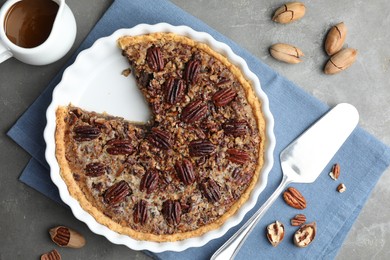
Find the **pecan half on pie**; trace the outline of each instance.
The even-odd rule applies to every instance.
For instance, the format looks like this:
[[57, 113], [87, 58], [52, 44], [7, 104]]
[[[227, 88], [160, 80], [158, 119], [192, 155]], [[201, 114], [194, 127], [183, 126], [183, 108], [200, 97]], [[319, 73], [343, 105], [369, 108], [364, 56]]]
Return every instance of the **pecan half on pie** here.
[[263, 163], [265, 124], [259, 101], [249, 83], [238, 68], [229, 62], [227, 58], [213, 50], [208, 45], [171, 33], [156, 33], [140, 36], [126, 36], [117, 40], [131, 66], [139, 87], [150, 107], [153, 117], [145, 124], [137, 124], [118, 117], [86, 111], [75, 106], [59, 107], [57, 111], [56, 156], [60, 166], [62, 176], [68, 187], [70, 194], [79, 201], [80, 205], [100, 223], [119, 233], [128, 235], [138, 240], [159, 241], [176, 241], [201, 235], [222, 225], [248, 198], [257, 181]]

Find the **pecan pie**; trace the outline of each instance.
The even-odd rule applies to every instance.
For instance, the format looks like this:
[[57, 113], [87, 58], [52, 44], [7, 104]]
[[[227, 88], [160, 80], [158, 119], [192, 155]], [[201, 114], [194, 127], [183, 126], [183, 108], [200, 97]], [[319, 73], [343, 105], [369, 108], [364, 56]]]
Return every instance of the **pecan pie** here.
[[196, 42], [186, 37], [170, 33], [154, 33], [145, 35], [123, 37], [117, 40], [123, 54], [128, 60], [139, 87], [149, 105], [153, 115], [147, 123], [137, 124], [122, 118], [87, 111], [71, 105], [57, 109], [56, 156], [60, 166], [62, 177], [67, 185], [71, 195], [79, 201], [80, 205], [100, 223], [119, 233], [128, 235], [138, 240], [159, 241], [176, 241], [201, 235], [222, 225], [248, 198], [257, 181], [263, 163], [265, 124], [259, 101], [255, 95], [250, 84], [243, 76], [240, 70], [221, 55], [203, 43]]

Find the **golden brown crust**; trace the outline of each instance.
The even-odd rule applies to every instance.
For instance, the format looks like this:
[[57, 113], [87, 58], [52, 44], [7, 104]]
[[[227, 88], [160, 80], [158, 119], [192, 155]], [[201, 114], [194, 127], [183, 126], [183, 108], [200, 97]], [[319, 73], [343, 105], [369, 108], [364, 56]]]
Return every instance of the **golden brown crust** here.
[[142, 240], [162, 242], [169, 241], [176, 241], [199, 236], [207, 232], [218, 228], [240, 208], [242, 204], [246, 202], [258, 180], [260, 172], [264, 162], [265, 122], [261, 109], [261, 105], [250, 84], [244, 77], [241, 72], [236, 66], [229, 62], [227, 58], [211, 49], [208, 45], [194, 41], [186, 37], [170, 33], [156, 33], [152, 34], [133, 37], [123, 37], [118, 40], [119, 45], [123, 50], [130, 44], [146, 41], [177, 41], [197, 48], [213, 56], [220, 61], [227, 67], [228, 67], [244, 88], [247, 100], [252, 108], [258, 127], [261, 140], [259, 150], [258, 163], [252, 179], [247, 189], [228, 211], [214, 222], [201, 227], [195, 230], [181, 233], [159, 235], [153, 234], [149, 234], [136, 231], [131, 228], [123, 226], [115, 222], [101, 212], [89, 202], [76, 182], [73, 177], [67, 160], [65, 155], [66, 145], [64, 140], [66, 128], [65, 118], [68, 116], [68, 107], [59, 107], [56, 113], [57, 117], [56, 122], [57, 127], [55, 136], [56, 140], [56, 155], [60, 168], [62, 177], [67, 185], [70, 195], [78, 200], [82, 208], [90, 214], [100, 223], [119, 233], [127, 235], [138, 240]]

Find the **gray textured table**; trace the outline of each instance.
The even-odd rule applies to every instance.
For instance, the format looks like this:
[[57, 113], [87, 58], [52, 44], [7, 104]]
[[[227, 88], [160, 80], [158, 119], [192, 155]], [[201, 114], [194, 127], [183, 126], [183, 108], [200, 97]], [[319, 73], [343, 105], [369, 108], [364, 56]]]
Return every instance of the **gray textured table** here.
[[[360, 113], [360, 126], [390, 146], [390, 51], [388, 47], [390, 40], [390, 5], [387, 0], [378, 0], [367, 2], [350, 0], [306, 1], [307, 13], [302, 21], [286, 26], [281, 26], [272, 22], [270, 18], [273, 12], [283, 1], [264, 1], [248, 0], [226, 1], [196, 1], [172, 0], [176, 4], [240, 44], [266, 63], [316, 97], [329, 105], [333, 105], [342, 102], [349, 102], [356, 106]], [[84, 234], [87, 240], [87, 246], [79, 250], [60, 250], [64, 259], [149, 259], [144, 254], [133, 251], [124, 246], [113, 245], [103, 237], [94, 234], [82, 223], [75, 219], [70, 211], [19, 182], [18, 177], [30, 158], [27, 153], [6, 136], [6, 132], [18, 118], [38, 96], [52, 78], [69, 58], [70, 54], [50, 66], [36, 67], [23, 64], [13, 58], [0, 65], [0, 192], [0, 231], [1, 235], [0, 252], [0, 259], [38, 259], [41, 254], [54, 248], [47, 233], [48, 228], [58, 224], [69, 225]], [[338, 255], [338, 259], [388, 259], [390, 255], [390, 209], [388, 202], [390, 191], [390, 169], [388, 169], [380, 180], [349, 234]], [[327, 58], [323, 50], [323, 39], [329, 27], [340, 21], [344, 21], [349, 29], [347, 45], [359, 49], [359, 55], [357, 61], [349, 70], [334, 76], [323, 75], [322, 69]], [[77, 39], [71, 52], [75, 50], [110, 4], [109, 0], [67, 0], [68, 4], [75, 14], [78, 27]], [[275, 61], [268, 53], [268, 47], [275, 42], [286, 42], [300, 47], [306, 55], [302, 64], [289, 65]], [[1, 6], [5, 0], [0, 0]]]

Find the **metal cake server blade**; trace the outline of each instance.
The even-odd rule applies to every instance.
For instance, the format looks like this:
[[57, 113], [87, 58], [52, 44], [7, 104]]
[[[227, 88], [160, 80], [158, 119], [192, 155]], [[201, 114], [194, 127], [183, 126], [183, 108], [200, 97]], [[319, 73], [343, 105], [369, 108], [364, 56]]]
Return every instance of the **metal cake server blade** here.
[[359, 120], [359, 115], [355, 107], [347, 103], [343, 103], [336, 106], [290, 144], [281, 152], [280, 158], [283, 175], [282, 181], [276, 190], [257, 212], [223, 245], [217, 250], [211, 258], [212, 260], [216, 259], [221, 260], [233, 259], [238, 252], [247, 237], [261, 218], [280, 194], [290, 183], [310, 183], [314, 182], [323, 170], [355, 128]]

